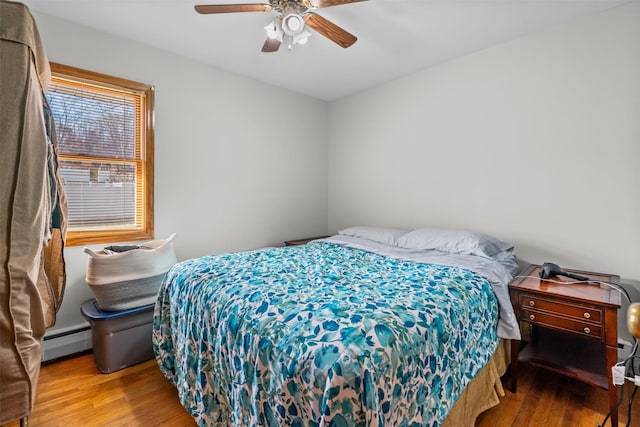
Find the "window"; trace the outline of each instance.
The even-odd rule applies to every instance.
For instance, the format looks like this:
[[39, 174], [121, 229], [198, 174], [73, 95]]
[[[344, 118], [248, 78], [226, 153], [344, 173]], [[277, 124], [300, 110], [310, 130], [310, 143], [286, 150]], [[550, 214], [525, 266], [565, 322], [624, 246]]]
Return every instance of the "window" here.
[[60, 175], [64, 183], [68, 206], [68, 221], [67, 244], [72, 245], [129, 241], [153, 238], [153, 88], [147, 85], [59, 64], [51, 63], [52, 81], [46, 96], [55, 120]]

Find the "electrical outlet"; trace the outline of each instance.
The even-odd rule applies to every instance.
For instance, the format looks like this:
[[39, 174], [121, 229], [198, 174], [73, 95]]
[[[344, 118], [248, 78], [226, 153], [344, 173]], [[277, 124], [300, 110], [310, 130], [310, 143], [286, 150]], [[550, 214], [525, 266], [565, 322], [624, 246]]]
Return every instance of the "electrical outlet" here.
[[611, 369], [612, 369], [612, 376], [613, 384], [616, 385], [624, 385], [625, 377], [625, 367], [623, 366], [614, 365]]

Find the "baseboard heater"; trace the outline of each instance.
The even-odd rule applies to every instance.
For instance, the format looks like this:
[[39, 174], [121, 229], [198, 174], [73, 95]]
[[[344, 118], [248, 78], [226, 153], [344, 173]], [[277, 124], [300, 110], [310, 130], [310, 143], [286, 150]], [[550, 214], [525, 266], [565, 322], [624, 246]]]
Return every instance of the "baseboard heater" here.
[[45, 335], [42, 345], [42, 361], [44, 362], [86, 351], [92, 348], [92, 339], [91, 328], [88, 324], [78, 327], [77, 325], [67, 329], [58, 331], [49, 335]]

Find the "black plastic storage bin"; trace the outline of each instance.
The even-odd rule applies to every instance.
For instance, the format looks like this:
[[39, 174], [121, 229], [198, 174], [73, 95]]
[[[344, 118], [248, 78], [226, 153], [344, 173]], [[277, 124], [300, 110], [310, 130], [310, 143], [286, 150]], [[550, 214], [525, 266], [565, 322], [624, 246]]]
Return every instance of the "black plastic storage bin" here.
[[110, 373], [150, 359], [154, 357], [152, 342], [152, 327], [154, 304], [118, 311], [104, 311], [100, 309], [95, 298], [84, 302], [81, 307], [81, 313], [91, 325], [94, 360], [99, 371], [103, 373]]

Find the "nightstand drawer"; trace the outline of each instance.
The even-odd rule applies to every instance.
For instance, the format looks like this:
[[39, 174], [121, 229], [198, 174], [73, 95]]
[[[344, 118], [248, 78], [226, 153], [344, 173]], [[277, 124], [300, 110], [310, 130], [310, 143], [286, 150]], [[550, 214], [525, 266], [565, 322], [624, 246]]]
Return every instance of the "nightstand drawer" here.
[[584, 320], [602, 325], [602, 311], [596, 308], [586, 306], [567, 303], [559, 299], [549, 300], [528, 294], [520, 294], [520, 307], [524, 310], [531, 309], [540, 310], [562, 316], [569, 316], [579, 320]]
[[575, 332], [584, 335], [596, 338], [601, 338], [602, 332], [601, 325], [576, 320], [566, 317], [558, 316], [553, 314], [535, 310], [530, 310], [523, 308], [521, 312], [521, 320], [529, 322], [538, 325], [548, 327], [552, 327]]

